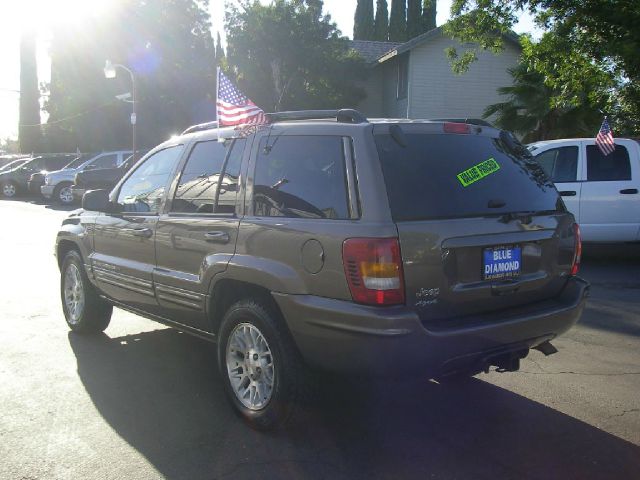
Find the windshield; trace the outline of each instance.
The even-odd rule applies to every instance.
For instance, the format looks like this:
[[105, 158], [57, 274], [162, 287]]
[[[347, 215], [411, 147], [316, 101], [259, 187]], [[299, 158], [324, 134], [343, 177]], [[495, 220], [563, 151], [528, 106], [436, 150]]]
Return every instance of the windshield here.
[[514, 151], [502, 140], [488, 136], [437, 134], [406, 134], [406, 147], [402, 146], [387, 134], [377, 134], [375, 140], [382, 167], [393, 218], [397, 221], [403, 221], [501, 214], [509, 212], [540, 211], [555, 211], [558, 207], [558, 193], [540, 166], [530, 157]]
[[0, 166], [0, 171], [8, 171], [15, 168], [19, 167], [20, 165], [25, 163], [28, 159], [19, 159], [11, 162], [1, 167]]
[[65, 165], [63, 169], [71, 169], [79, 167], [81, 165], [93, 156], [95, 155], [93, 154], [84, 154], [79, 156], [74, 159], [69, 163]]

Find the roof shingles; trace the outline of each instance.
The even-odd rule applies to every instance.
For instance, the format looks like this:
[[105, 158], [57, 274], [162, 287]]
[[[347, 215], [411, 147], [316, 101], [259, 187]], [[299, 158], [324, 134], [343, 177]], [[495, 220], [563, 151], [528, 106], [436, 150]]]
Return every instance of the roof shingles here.
[[372, 63], [385, 54], [401, 45], [401, 43], [393, 42], [372, 41], [360, 40], [354, 40], [349, 43], [351, 43], [351, 47], [361, 55], [367, 63]]

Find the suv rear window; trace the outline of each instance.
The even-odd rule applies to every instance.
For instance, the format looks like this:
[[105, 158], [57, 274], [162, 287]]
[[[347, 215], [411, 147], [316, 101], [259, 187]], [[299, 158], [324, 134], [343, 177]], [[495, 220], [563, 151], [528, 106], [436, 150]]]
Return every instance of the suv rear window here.
[[381, 162], [392, 214], [395, 221], [404, 221], [499, 214], [510, 212], [554, 211], [562, 207], [557, 191], [544, 171], [525, 151], [516, 152], [500, 139], [476, 135], [430, 134], [405, 134], [406, 147], [402, 146], [388, 134], [375, 134], [375, 141]]

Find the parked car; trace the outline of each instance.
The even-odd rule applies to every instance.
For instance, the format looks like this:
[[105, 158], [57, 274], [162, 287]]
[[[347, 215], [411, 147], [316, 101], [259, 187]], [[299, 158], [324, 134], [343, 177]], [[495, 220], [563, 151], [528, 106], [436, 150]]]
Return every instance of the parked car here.
[[640, 143], [636, 140], [621, 138], [615, 139], [615, 151], [609, 155], [603, 155], [593, 139], [565, 139], [537, 142], [529, 145], [529, 149], [555, 183], [567, 207], [574, 215], [581, 227], [582, 237], [585, 242], [629, 242], [640, 241]]
[[[44, 184], [46, 176], [48, 172], [44, 171], [40, 171], [32, 174], [28, 182], [28, 189], [31, 194], [39, 196], [41, 195], [41, 188]], [[70, 162], [63, 167], [62, 170], [76, 168], [87, 160], [96, 155], [93, 153], [88, 153], [77, 156]]]
[[22, 158], [18, 158], [20, 159], [13, 160], [6, 164], [1, 167], [0, 168], [0, 172], [8, 171], [18, 167], [25, 163], [26, 162], [32, 158], [30, 157], [26, 157]]
[[135, 157], [131, 155], [121, 164], [117, 167], [111, 168], [92, 169], [79, 172], [75, 175], [74, 182], [71, 188], [73, 196], [75, 201], [81, 201], [82, 197], [87, 190], [100, 189], [111, 190], [131, 167], [146, 154], [149, 150], [142, 150], [137, 153]]
[[20, 166], [11, 170], [0, 173], [0, 185], [2, 190], [2, 194], [6, 197], [14, 197], [18, 194], [28, 192], [28, 182], [32, 174], [37, 172], [58, 170], [71, 161], [75, 155], [71, 154], [50, 154], [36, 157], [27, 161]]
[[131, 153], [131, 151], [112, 151], [100, 153], [94, 156], [75, 168], [70, 168], [49, 173], [45, 177], [44, 184], [41, 188], [42, 195], [47, 199], [51, 199], [62, 204], [69, 204], [73, 203], [73, 197], [71, 188], [76, 174], [85, 170], [105, 168], [112, 168], [121, 164]]
[[82, 207], [62, 223], [55, 248], [61, 273], [61, 305], [69, 328], [80, 333], [100, 332], [108, 326], [114, 305], [217, 343], [218, 363], [227, 396], [234, 408], [255, 428], [271, 428], [285, 422], [305, 390], [307, 368], [320, 368], [345, 374], [404, 375], [438, 378], [475, 374], [494, 365], [501, 371], [515, 371], [531, 348], [554, 354], [550, 341], [574, 325], [583, 309], [589, 285], [577, 276], [580, 257], [580, 230], [545, 173], [513, 135], [485, 125], [436, 121], [368, 120], [354, 110], [328, 112], [288, 112], [271, 115], [272, 125], [243, 133], [231, 128], [196, 131], [176, 137], [154, 149], [128, 172], [112, 191], [96, 190], [85, 193]]

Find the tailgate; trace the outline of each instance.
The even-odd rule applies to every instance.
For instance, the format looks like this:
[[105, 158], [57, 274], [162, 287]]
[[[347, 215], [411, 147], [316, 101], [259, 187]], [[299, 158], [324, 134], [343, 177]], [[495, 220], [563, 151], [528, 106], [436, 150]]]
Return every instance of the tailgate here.
[[393, 220], [397, 226], [404, 270], [407, 305], [415, 309], [427, 323], [499, 311], [550, 298], [558, 294], [566, 283], [574, 253], [574, 218], [567, 210], [552, 182], [527, 151], [510, 134], [489, 127], [444, 123], [376, 126], [374, 134]]
[[415, 310], [426, 324], [447, 319], [458, 319], [469, 315], [484, 314], [536, 302], [556, 296], [566, 284], [574, 254], [573, 219], [570, 214], [531, 216], [526, 224], [521, 220], [506, 222], [500, 218], [475, 218], [397, 223], [403, 263], [407, 305]]

